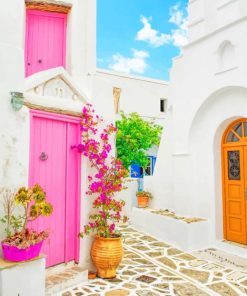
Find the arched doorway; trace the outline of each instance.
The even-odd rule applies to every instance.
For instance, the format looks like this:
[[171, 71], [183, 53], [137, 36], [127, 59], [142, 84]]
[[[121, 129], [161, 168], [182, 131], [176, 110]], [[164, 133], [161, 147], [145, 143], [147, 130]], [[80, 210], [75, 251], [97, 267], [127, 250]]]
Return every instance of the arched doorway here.
[[227, 240], [243, 244], [247, 244], [247, 119], [243, 118], [235, 121], [228, 127], [224, 134], [222, 141], [222, 171], [223, 193], [223, 208], [224, 230], [224, 238]]

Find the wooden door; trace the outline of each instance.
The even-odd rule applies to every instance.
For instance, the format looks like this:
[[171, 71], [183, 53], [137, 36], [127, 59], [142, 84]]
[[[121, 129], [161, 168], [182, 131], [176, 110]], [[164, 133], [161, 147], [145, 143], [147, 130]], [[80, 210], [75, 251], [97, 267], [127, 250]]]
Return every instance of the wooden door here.
[[25, 61], [25, 72], [26, 76], [30, 76], [34, 73], [45, 70], [60, 66], [65, 67], [66, 51], [66, 31], [67, 15], [62, 13], [58, 13], [35, 10], [27, 10], [26, 21], [26, 38]]
[[247, 244], [247, 227], [246, 223], [247, 195], [247, 144], [245, 134], [247, 135], [247, 129], [245, 133], [245, 121], [241, 120], [233, 124], [227, 132], [227, 134], [223, 143], [223, 185], [224, 224], [224, 229], [225, 239], [231, 241], [243, 244]]
[[47, 195], [48, 201], [52, 203], [54, 210], [51, 217], [40, 217], [29, 226], [34, 229], [40, 231], [48, 229], [50, 232], [50, 236], [44, 243], [42, 252], [47, 255], [47, 266], [52, 266], [61, 263], [73, 260], [78, 261], [79, 249], [79, 238], [78, 238], [80, 218], [79, 208], [80, 184], [80, 156], [76, 149], [70, 147], [79, 143], [80, 135], [79, 121], [68, 116], [60, 116], [42, 112], [32, 111], [31, 116], [30, 155], [30, 161], [29, 184], [32, 186], [37, 183], [43, 187]]
[[247, 171], [245, 173], [244, 160], [245, 156], [243, 147], [236, 147], [224, 148], [224, 157], [226, 170], [225, 171], [225, 214], [226, 238], [227, 240], [245, 244], [247, 243], [246, 224], [245, 201], [245, 175]]

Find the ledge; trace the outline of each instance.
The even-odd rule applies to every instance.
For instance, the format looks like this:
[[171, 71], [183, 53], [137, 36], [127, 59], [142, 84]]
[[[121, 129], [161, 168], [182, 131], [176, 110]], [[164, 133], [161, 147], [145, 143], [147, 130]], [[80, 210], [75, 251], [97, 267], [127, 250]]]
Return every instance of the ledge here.
[[0, 271], [10, 268], [11, 268], [30, 262], [37, 261], [37, 260], [45, 258], [45, 255], [41, 255], [39, 256], [34, 258], [30, 260], [25, 261], [15, 262], [7, 261], [2, 258], [0, 258]]
[[226, 7], [227, 6], [235, 2], [240, 1], [238, 0], [224, 0], [226, 1], [222, 1], [219, 5], [218, 3], [217, 9], [219, 10]]
[[206, 20], [202, 17], [194, 19], [193, 19], [189, 22], [188, 26], [189, 28], [194, 26], [205, 21]]
[[131, 223], [134, 227], [168, 243], [172, 244], [186, 251], [192, 251], [208, 247], [211, 245], [210, 238], [210, 222], [207, 220], [199, 220], [195, 223], [189, 223], [180, 219], [170, 217], [165, 215], [160, 215], [155, 213], [151, 213], [152, 209], [147, 210], [139, 208], [133, 208], [131, 218]]
[[238, 69], [238, 66], [232, 66], [234, 67], [230, 67], [226, 69], [224, 69], [215, 73], [215, 75], [220, 75], [230, 71]]
[[68, 2], [60, 1], [34, 0], [27, 0], [25, 1], [26, 5], [26, 8], [30, 9], [34, 9], [52, 12], [64, 13], [68, 13], [70, 10], [72, 6], [72, 4], [71, 2], [67, 3]]
[[0, 295], [9, 296], [44, 296], [45, 294], [45, 256], [41, 256], [34, 258], [31, 260], [19, 262], [10, 262], [0, 259], [1, 268], [0, 271]]
[[205, 221], [207, 220], [203, 218], [193, 217], [187, 217], [176, 215], [175, 212], [173, 212], [167, 209], [164, 210], [160, 209], [159, 210], [155, 209], [146, 209], [148, 210], [152, 213], [154, 214], [161, 215], [167, 217], [168, 217], [182, 221], [189, 224], [199, 222]]

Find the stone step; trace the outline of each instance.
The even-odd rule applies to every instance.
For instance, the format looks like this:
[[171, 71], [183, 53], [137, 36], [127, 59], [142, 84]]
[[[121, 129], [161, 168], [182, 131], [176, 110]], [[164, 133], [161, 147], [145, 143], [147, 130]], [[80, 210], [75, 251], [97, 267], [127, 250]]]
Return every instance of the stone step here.
[[53, 273], [52, 269], [48, 270], [47, 269], [46, 280], [46, 296], [52, 296], [56, 295], [66, 289], [86, 282], [88, 281], [88, 271], [77, 265], [76, 265], [68, 267], [64, 266], [61, 268], [55, 268]]

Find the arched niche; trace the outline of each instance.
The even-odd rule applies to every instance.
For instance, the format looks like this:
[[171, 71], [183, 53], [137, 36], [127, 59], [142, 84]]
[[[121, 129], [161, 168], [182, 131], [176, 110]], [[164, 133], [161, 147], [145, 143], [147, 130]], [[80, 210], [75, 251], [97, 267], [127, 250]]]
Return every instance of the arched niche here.
[[228, 70], [236, 66], [235, 55], [235, 48], [233, 44], [228, 40], [224, 40], [220, 45], [218, 49], [218, 69], [219, 71], [223, 71]]

